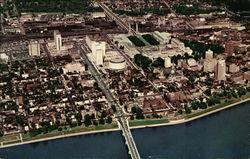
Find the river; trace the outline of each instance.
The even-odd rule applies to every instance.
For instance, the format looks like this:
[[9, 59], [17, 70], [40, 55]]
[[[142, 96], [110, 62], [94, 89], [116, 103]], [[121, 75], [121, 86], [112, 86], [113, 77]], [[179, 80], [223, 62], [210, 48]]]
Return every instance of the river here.
[[[189, 122], [189, 123], [179, 125], [140, 129], [132, 130], [134, 138], [141, 156], [144, 159], [148, 158], [155, 159], [250, 159], [250, 102], [231, 108], [227, 109], [209, 116]], [[96, 134], [84, 135], [36, 143], [0, 149], [0, 158], [7, 159], [129, 159], [126, 146], [124, 144], [124, 140], [119, 131], [115, 132], [103, 133]]]

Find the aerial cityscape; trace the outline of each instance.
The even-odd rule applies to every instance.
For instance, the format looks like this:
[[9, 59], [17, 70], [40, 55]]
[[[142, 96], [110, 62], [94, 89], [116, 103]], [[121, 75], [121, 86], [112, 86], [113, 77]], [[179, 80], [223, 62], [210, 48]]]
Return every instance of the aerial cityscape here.
[[[20, 158], [24, 153], [23, 159], [30, 158], [86, 158], [131, 159], [154, 158], [158, 159], [199, 158], [227, 158], [246, 159], [250, 157], [250, 115], [250, 5], [250, 1], [209, 0], [76, 0], [0, 0], [0, 159]], [[45, 149], [53, 149], [53, 144], [57, 145], [61, 141], [65, 142], [64, 146], [73, 144], [66, 140], [80, 140], [72, 146], [80, 147], [80, 142], [91, 142], [89, 152], [72, 152], [73, 156], [68, 156], [69, 149], [56, 147], [56, 154], [52, 153], [33, 144], [50, 142]], [[198, 149], [189, 151], [188, 141], [180, 141], [176, 138], [188, 137], [188, 131], [191, 136], [206, 130], [209, 137], [205, 142], [203, 136], [190, 143], [197, 146], [212, 139], [215, 143], [207, 144], [212, 147], [219, 146], [218, 151]], [[98, 140], [107, 146], [116, 147], [108, 151], [97, 146]], [[177, 145], [172, 150], [173, 154], [163, 148], [152, 147], [155, 145], [160, 147], [169, 144], [165, 149], [171, 149], [171, 145]], [[152, 144], [151, 151], [143, 150], [141, 147]], [[218, 129], [222, 136], [218, 137], [214, 132], [208, 131]], [[28, 144], [34, 149], [33, 154], [29, 154]], [[172, 131], [176, 131], [176, 136], [168, 136]], [[196, 123], [200, 123], [200, 129], [194, 127]], [[148, 132], [153, 134], [143, 138]], [[120, 144], [115, 144], [114, 140], [119, 140]], [[171, 138], [177, 141], [170, 143]], [[223, 140], [222, 132], [226, 133]], [[233, 135], [227, 138], [235, 140], [226, 139], [227, 135]], [[88, 138], [87, 134], [90, 135], [97, 134]], [[92, 153], [95, 148], [98, 153]], [[84, 139], [75, 139], [79, 136]]]

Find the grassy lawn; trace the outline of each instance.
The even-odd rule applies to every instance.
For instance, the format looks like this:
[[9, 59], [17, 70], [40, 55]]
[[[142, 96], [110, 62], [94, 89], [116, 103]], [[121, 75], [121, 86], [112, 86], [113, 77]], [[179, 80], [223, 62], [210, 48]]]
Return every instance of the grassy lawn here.
[[250, 98], [250, 93], [246, 94], [247, 95], [240, 97], [242, 98], [233, 99], [223, 102], [220, 104], [213, 106], [210, 107], [206, 109], [199, 112], [189, 114], [184, 117], [187, 119], [189, 119], [203, 114], [207, 113], [211, 111], [213, 111], [217, 109], [222, 108], [231, 104], [244, 100]]
[[87, 127], [83, 126], [79, 126], [74, 128], [67, 127], [66, 131], [64, 128], [62, 131], [55, 130], [51, 132], [44, 134], [40, 134], [36, 136], [32, 137], [28, 134], [30, 133], [24, 134], [23, 135], [23, 141], [28, 141], [36, 139], [40, 139], [49, 137], [53, 137], [61, 135], [65, 135], [70, 134], [82, 132], [87, 132], [99, 130], [118, 128], [117, 124], [105, 124], [107, 125], [103, 125], [93, 126], [94, 125]]
[[19, 58], [27, 57], [29, 54], [26, 52], [22, 53], [18, 53], [14, 54], [14, 57]]
[[144, 126], [148, 125], [161, 124], [170, 122], [166, 119], [147, 119], [149, 120], [146, 119], [144, 120], [137, 120], [129, 121], [129, 125], [132, 127], [135, 126], [141, 126], [146, 125]]
[[6, 135], [2, 137], [0, 137], [0, 142], [6, 142], [19, 140], [19, 135], [18, 134], [14, 134], [12, 135]]
[[[109, 129], [118, 128], [117, 124], [115, 123], [111, 124], [101, 125], [95, 126], [91, 126], [87, 127], [83, 126], [79, 126], [74, 128], [67, 127], [66, 131], [64, 128], [62, 131], [55, 130], [51, 132], [44, 134], [43, 133], [33, 137], [31, 137], [29, 133], [23, 134], [22, 133], [23, 141], [29, 141], [37, 139], [41, 139], [50, 137], [54, 137], [57, 136], [70, 134], [82, 132], [87, 132], [99, 130], [105, 130]], [[18, 143], [20, 142], [18, 133], [14, 135], [8, 135], [0, 138], [0, 142], [2, 142], [4, 141], [9, 144]]]
[[153, 36], [149, 34], [144, 34], [146, 35], [142, 35], [142, 38], [146, 40], [150, 45], [155, 45], [153, 46], [158, 45], [160, 44]]
[[135, 46], [140, 47], [146, 46], [146, 44], [141, 40], [137, 37], [135, 36], [129, 36], [128, 38]]

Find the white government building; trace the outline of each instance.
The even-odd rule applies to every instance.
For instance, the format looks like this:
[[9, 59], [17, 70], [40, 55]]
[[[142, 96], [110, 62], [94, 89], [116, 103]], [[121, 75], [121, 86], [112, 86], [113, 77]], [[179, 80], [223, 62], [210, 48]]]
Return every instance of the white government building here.
[[109, 62], [109, 69], [116, 70], [121, 70], [125, 68], [126, 66], [126, 62], [124, 58], [122, 57], [114, 57], [116, 58], [112, 58]]
[[78, 62], [72, 62], [74, 63], [69, 63], [64, 66], [63, 68], [63, 72], [65, 73], [72, 72], [76, 72], [81, 73], [85, 71], [85, 67], [82, 63]]
[[102, 41], [98, 42], [96, 41], [92, 41], [89, 36], [86, 36], [86, 42], [88, 46], [92, 52], [92, 60], [95, 64], [99, 66], [102, 65], [103, 65], [103, 60], [106, 54], [106, 42]]
[[169, 42], [171, 38], [171, 34], [170, 34], [166, 32], [162, 32], [156, 31], [153, 33], [153, 37], [157, 39], [156, 40], [160, 42], [160, 44], [165, 44], [169, 43]]

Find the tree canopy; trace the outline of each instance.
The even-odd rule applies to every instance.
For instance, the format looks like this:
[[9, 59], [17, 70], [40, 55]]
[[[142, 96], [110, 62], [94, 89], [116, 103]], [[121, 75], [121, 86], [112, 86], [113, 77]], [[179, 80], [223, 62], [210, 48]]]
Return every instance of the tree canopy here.
[[101, 9], [92, 6], [90, 0], [59, 0], [61, 1], [55, 0], [15, 0], [17, 7], [20, 12], [53, 12], [72, 13], [83, 13], [87, 12], [100, 11]]

